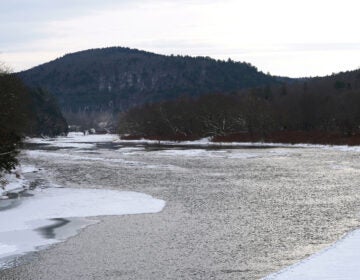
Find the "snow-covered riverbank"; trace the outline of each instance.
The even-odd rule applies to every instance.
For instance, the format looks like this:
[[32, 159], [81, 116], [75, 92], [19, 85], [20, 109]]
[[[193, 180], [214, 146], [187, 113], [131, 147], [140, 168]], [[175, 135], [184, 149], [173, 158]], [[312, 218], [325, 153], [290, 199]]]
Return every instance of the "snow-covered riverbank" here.
[[72, 132], [65, 136], [53, 138], [28, 138], [25, 142], [31, 143], [48, 145], [53, 147], [64, 148], [94, 148], [96, 143], [101, 143], [110, 142], [122, 144], [145, 145], [181, 146], [194, 146], [207, 148], [216, 147], [263, 147], [302, 148], [310, 148], [331, 149], [343, 151], [360, 152], [360, 146], [334, 145], [306, 144], [271, 143], [269, 142], [212, 142], [210, 137], [192, 141], [163, 141], [145, 139], [135, 140], [121, 140], [117, 134], [91, 134], [85, 135], [80, 132]]
[[15, 174], [4, 174], [1, 179], [2, 181], [0, 188], [0, 199], [8, 199], [10, 194], [15, 194], [21, 192], [22, 192], [28, 188], [28, 182], [22, 178], [17, 178]]
[[0, 199], [9, 199], [9, 197], [14, 196], [25, 191], [25, 190], [29, 189], [30, 185], [30, 182], [24, 178], [24, 175], [28, 173], [38, 172], [40, 170], [36, 168], [37, 167], [27, 165], [23, 166], [20, 165], [14, 170], [11, 173], [7, 174], [8, 173], [2, 174], [1, 180], [0, 191]]
[[96, 143], [100, 143], [117, 141], [119, 139], [118, 135], [112, 134], [91, 134], [85, 135], [82, 133], [76, 132], [72, 132], [65, 136], [61, 136], [54, 138], [27, 138], [26, 141], [28, 143], [42, 144], [62, 148], [94, 148]]

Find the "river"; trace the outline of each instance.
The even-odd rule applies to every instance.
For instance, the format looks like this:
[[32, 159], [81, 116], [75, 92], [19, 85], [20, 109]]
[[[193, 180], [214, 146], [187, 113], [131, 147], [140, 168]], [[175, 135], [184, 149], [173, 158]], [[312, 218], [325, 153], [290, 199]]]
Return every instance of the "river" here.
[[0, 279], [224, 279], [258, 279], [292, 264], [328, 246], [359, 225], [360, 195], [360, 164], [358, 151], [321, 147], [263, 146], [210, 148], [205, 145], [173, 146], [150, 145], [137, 142], [127, 143], [108, 138], [82, 138], [78, 136], [72, 140], [44, 141], [29, 144], [21, 156], [21, 163], [33, 165], [45, 171], [36, 178], [44, 185], [81, 189], [101, 189], [142, 193], [167, 202], [161, 212], [145, 214], [102, 216], [88, 219], [96, 221], [65, 241], [36, 252], [20, 257], [16, 266], [0, 271]]

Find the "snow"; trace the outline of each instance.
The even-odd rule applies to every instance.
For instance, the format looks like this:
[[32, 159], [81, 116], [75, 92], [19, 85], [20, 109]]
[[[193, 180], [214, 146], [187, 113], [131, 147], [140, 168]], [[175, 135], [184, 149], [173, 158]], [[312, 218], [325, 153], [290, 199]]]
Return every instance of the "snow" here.
[[23, 176], [23, 174], [37, 172], [41, 170], [35, 167], [36, 166], [28, 165], [20, 165], [14, 170], [9, 174], [2, 174], [2, 179], [5, 183], [5, 185], [0, 185], [0, 199], [8, 199], [7, 194], [12, 193], [17, 193], [22, 192], [27, 189], [28, 189], [29, 185], [29, 183]]
[[22, 178], [23, 177], [17, 178], [15, 174], [11, 173], [13, 174], [3, 174], [3, 179], [8, 183], [4, 186], [0, 187], [0, 199], [7, 199], [7, 194], [10, 193], [18, 193], [23, 191], [28, 188], [29, 184], [29, 182]]
[[293, 146], [289, 144], [268, 143], [260, 142], [211, 142], [211, 138], [207, 137], [209, 138], [203, 138], [198, 140], [188, 141], [162, 141], [145, 139], [133, 140], [116, 139], [114, 142], [121, 143], [145, 144], [154, 144], [171, 145], [194, 146], [207, 146], [211, 147], [232, 146], [264, 146], [268, 147], [279, 146], [279, 145], [284, 146]]
[[202, 149], [168, 149], [166, 150], [154, 151], [151, 153], [155, 153], [159, 155], [166, 156], [175, 156], [198, 157], [210, 156], [215, 157], [219, 157], [223, 156], [223, 154], [227, 152], [223, 151], [210, 151]]
[[247, 152], [239, 150], [217, 150], [195, 149], [166, 149], [168, 150], [155, 151], [151, 152], [163, 156], [170, 156], [199, 157], [210, 157], [225, 158], [242, 159], [246, 159], [258, 157], [262, 156], [258, 153], [252, 152]]
[[[93, 222], [76, 219], [83, 219], [87, 217], [148, 213], [157, 213], [163, 209], [165, 202], [144, 194], [132, 192], [123, 192], [112, 190], [84, 189], [55, 188], [55, 183], [52, 188], [28, 190], [29, 183], [21, 174], [39, 172], [39, 169], [31, 165], [21, 165], [11, 174], [3, 175], [7, 185], [0, 189], [0, 199], [8, 199], [7, 193], [18, 193], [26, 190], [31, 196], [22, 197], [17, 200], [8, 200], [7, 207], [0, 211], [0, 269], [7, 266], [7, 261], [17, 255], [21, 255], [61, 241], [75, 234], [78, 230]], [[100, 161], [112, 163], [124, 163], [128, 165], [155, 168], [172, 168], [168, 166], [153, 166], [138, 162], [127, 161], [119, 158], [112, 158], [110, 153], [108, 158], [79, 154], [86, 149], [96, 147], [96, 143], [112, 142], [117, 139], [117, 135], [86, 135], [73, 133], [66, 137], [61, 137], [45, 139], [41, 138], [27, 139], [28, 143], [38, 143], [61, 148], [77, 148], [72, 153], [66, 152], [57, 153], [53, 151], [41, 150], [34, 150], [24, 152], [31, 158], [40, 157], [44, 158], [54, 157], [58, 159], [82, 161]], [[47, 238], [42, 235], [40, 229], [59, 223], [58, 218], [67, 219], [66, 226], [56, 227], [56, 238]]]
[[[30, 198], [25, 198], [21, 205], [7, 211], [0, 212], [0, 232], [4, 227], [7, 230], [16, 230], [27, 229], [30, 224], [35, 221], [40, 220], [57, 218], [78, 217], [84, 217], [106, 215], [117, 215], [159, 212], [164, 205], [164, 201], [154, 199], [150, 196], [144, 194], [131, 192], [123, 192], [111, 190], [89, 189], [52, 188], [46, 189], [38, 189], [32, 192], [34, 196]], [[30, 216], [23, 214], [31, 212]], [[5, 219], [7, 223], [2, 223]]]
[[40, 169], [34, 166], [30, 165], [21, 165], [20, 167], [21, 173], [30, 173], [39, 172], [40, 170]]
[[346, 235], [346, 237], [324, 250], [294, 265], [284, 269], [277, 273], [268, 276], [262, 279], [265, 280], [328, 280], [332, 279], [341, 280], [355, 280], [360, 279], [360, 268], [359, 264], [360, 256], [360, 230], [356, 230]]
[[158, 144], [174, 146], [178, 145], [187, 146], [217, 147], [224, 147], [228, 146], [232, 147], [237, 146], [262, 147], [278, 147], [287, 148], [291, 147], [302, 148], [310, 148], [333, 149], [348, 152], [360, 152], [360, 146], [332, 145], [308, 144], [298, 144], [276, 143], [254, 142], [212, 142], [210, 137], [192, 141], [163, 141], [143, 139], [137, 140], [127, 140], [119, 139], [119, 136], [115, 134], [96, 134], [84, 135], [80, 132], [72, 132], [67, 135], [69, 136], [64, 136], [53, 138], [30, 138], [26, 139], [26, 142], [31, 143], [44, 144], [55, 147], [66, 148], [94, 148], [96, 143], [114, 142], [119, 143], [141, 144], [142, 145], [146, 144], [151, 145]]
[[115, 139], [114, 142], [121, 143], [146, 144], [154, 144], [171, 145], [192, 146], [215, 147], [232, 147], [236, 146], [259, 147], [272, 147], [289, 148], [293, 147], [298, 148], [310, 148], [331, 149], [338, 150], [346, 152], [360, 152], [360, 146], [334, 145], [308, 144], [305, 143], [301, 144], [276, 143], [264, 142], [211, 142], [211, 138], [204, 138], [199, 140], [191, 141], [161, 141], [144, 139], [136, 140], [129, 140]]
[[[217, 143], [211, 142], [211, 138], [205, 138], [194, 141], [184, 141], [180, 142], [170, 141], [144, 140], [146, 139], [136, 140], [120, 140], [117, 135], [112, 134], [98, 135], [84, 135], [81, 133], [69, 133], [68, 137], [46, 138], [37, 138], [27, 139], [27, 142], [32, 143], [39, 143], [61, 148], [73, 148], [82, 149], [93, 148], [97, 145], [94, 143], [115, 142], [120, 144], [125, 143], [130, 143], [134, 145], [155, 144], [160, 144], [174, 146], [178, 145], [189, 146], [197, 145], [201, 147], [200, 149], [171, 149], [152, 151], [150, 152], [165, 156], [203, 157], [210, 156], [210, 157], [229, 158], [235, 158], [244, 159], [258, 157], [259, 155], [252, 152], [251, 153], [243, 152], [230, 152], [223, 150], [205, 150], [204, 148], [233, 146], [237, 145], [246, 146], [258, 146], [260, 143]], [[123, 159], [103, 158], [94, 157], [79, 155], [71, 153], [66, 154], [49, 151], [28, 151], [28, 155], [31, 157], [60, 157], [75, 160], [105, 161], [109, 162], [128, 163], [132, 165], [139, 165], [139, 162], [127, 161]], [[143, 152], [144, 148], [136, 146], [134, 147], [122, 147], [118, 149], [119, 152], [125, 155], [137, 154], [139, 152]], [[265, 146], [274, 146], [277, 144], [265, 144]]]
[[26, 139], [26, 142], [30, 143], [45, 144], [57, 147], [66, 147], [87, 148], [91, 148], [95, 146], [94, 144], [86, 144], [89, 143], [93, 143], [112, 142], [118, 139], [118, 135], [112, 134], [99, 134], [83, 135], [83, 133], [72, 132], [67, 135], [69, 136], [62, 136], [54, 138], [30, 138]]
[[327, 149], [332, 149], [341, 151], [346, 152], [360, 152], [360, 146], [350, 146], [341, 145], [337, 146], [321, 146], [322, 148]]
[[0, 253], [5, 254], [16, 252], [17, 248], [16, 246], [13, 246], [0, 243]]
[[88, 149], [95, 148], [96, 146], [95, 144], [85, 143], [71, 143], [56, 141], [51, 141], [47, 142], [43, 142], [43, 143], [53, 147], [64, 148], [71, 148], [84, 149]]
[[36, 250], [40, 246], [48, 245], [61, 241], [56, 239], [47, 239], [43, 237], [35, 230], [42, 227], [51, 225], [55, 222], [50, 219], [63, 218], [90, 217], [109, 215], [120, 215], [150, 213], [156, 213], [161, 211], [165, 205], [165, 201], [157, 199], [145, 194], [133, 192], [127, 192], [112, 190], [88, 189], [52, 188], [46, 189], [37, 189], [33, 191], [28, 191], [35, 196], [21, 198], [21, 205], [0, 212], [0, 259], [14, 255], [23, 254], [27, 252]]

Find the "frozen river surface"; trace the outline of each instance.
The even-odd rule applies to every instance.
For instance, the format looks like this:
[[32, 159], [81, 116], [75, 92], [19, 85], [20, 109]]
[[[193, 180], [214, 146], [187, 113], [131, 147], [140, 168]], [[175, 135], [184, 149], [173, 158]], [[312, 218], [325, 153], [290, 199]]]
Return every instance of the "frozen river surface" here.
[[163, 149], [138, 143], [128, 144], [120, 142], [112, 142], [113, 138], [99, 139], [89, 136], [53, 142], [49, 145], [34, 145], [22, 154], [22, 162], [46, 170], [46, 176], [35, 179], [43, 185], [53, 185], [81, 189], [105, 189], [141, 193], [166, 201], [164, 211], [154, 214], [107, 216], [95, 219], [102, 221], [88, 227], [75, 236], [48, 249], [20, 258], [21, 265], [0, 271], [0, 279], [248, 279], [259, 279], [295, 263], [328, 246], [359, 225], [360, 195], [360, 153], [355, 150], [344, 151], [339, 149], [312, 147], [250, 147], [206, 150], [204, 146], [192, 147], [170, 147]]

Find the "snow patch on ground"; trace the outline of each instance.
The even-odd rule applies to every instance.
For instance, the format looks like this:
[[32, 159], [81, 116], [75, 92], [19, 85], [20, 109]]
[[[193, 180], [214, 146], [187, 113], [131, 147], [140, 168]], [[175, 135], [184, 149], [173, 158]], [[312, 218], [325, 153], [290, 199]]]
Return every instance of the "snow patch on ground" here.
[[360, 268], [359, 264], [360, 256], [360, 230], [355, 230], [349, 234], [344, 238], [328, 248], [294, 265], [284, 269], [277, 273], [272, 274], [262, 279], [264, 280], [323, 280], [335, 279], [338, 280], [355, 280], [360, 279]]
[[17, 255], [36, 250], [40, 246], [48, 245], [59, 242], [59, 240], [45, 238], [34, 230], [55, 223], [50, 219], [85, 217], [149, 213], [156, 213], [161, 211], [165, 205], [165, 201], [157, 199], [145, 194], [133, 192], [124, 192], [112, 190], [88, 189], [49, 188], [47, 189], [38, 189], [28, 192], [34, 196], [22, 198], [20, 205], [10, 209], [0, 211], [0, 259], [14, 255]]

